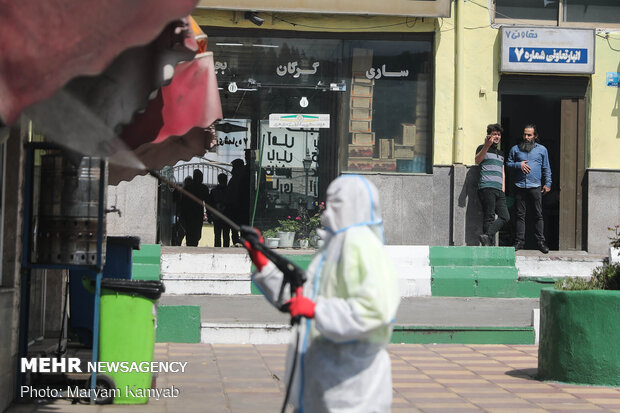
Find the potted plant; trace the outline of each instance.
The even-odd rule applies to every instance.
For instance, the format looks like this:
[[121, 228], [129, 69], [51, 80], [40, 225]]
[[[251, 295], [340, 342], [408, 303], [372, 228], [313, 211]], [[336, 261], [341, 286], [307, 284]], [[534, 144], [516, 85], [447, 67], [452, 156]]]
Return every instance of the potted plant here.
[[278, 238], [277, 233], [274, 229], [268, 229], [263, 232], [263, 236], [265, 240], [265, 245], [270, 248], [278, 248], [280, 239]]
[[610, 237], [611, 243], [610, 241], [609, 256], [609, 263], [611, 264], [616, 263], [620, 263], [620, 225], [616, 225], [615, 227], [608, 227], [608, 230], [612, 231], [614, 235]]
[[298, 238], [299, 247], [303, 249], [305, 249], [309, 247], [309, 239], [304, 236], [306, 235], [301, 234]]
[[[298, 233], [298, 238], [300, 241], [300, 248], [307, 248], [308, 245], [311, 238], [318, 238], [316, 234], [316, 230], [321, 227], [321, 214], [325, 207], [325, 202], [316, 203], [317, 211], [313, 213], [302, 205], [298, 208], [298, 213], [300, 225], [300, 229]], [[301, 241], [303, 241], [303, 247]]]
[[583, 384], [620, 386], [620, 352], [617, 345], [620, 341], [620, 330], [617, 325], [620, 318], [620, 263], [614, 263], [595, 268], [590, 279], [573, 278], [557, 281], [555, 288], [542, 289], [540, 301], [541, 311], [538, 365], [538, 374], [541, 379]]
[[301, 226], [300, 222], [301, 218], [298, 216], [293, 218], [289, 215], [286, 219], [278, 220], [279, 226], [277, 229], [280, 240], [279, 245], [280, 248], [292, 248], [296, 233], [300, 230]]

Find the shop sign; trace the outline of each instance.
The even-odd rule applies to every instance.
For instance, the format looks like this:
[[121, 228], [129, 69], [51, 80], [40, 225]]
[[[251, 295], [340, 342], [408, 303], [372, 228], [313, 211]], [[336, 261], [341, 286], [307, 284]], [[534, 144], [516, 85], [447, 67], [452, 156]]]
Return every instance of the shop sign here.
[[330, 114], [269, 114], [269, 128], [330, 128]]
[[[317, 196], [317, 182], [316, 171], [318, 164], [318, 148], [319, 130], [307, 128], [301, 129], [277, 127], [271, 127], [271, 121], [265, 121], [260, 122], [260, 138], [259, 146], [263, 151], [261, 158], [261, 165], [265, 170], [266, 179], [270, 184], [267, 189], [275, 190], [283, 194], [306, 194], [306, 189], [309, 196]], [[292, 199], [282, 198], [278, 202], [286, 204]], [[309, 160], [309, 170], [304, 169], [304, 160]], [[308, 186], [306, 187], [306, 176]]]
[[539, 73], [564, 73], [587, 74], [594, 73], [594, 30], [588, 29], [540, 28], [504, 26], [500, 30], [501, 40], [501, 63], [500, 72]]
[[619, 87], [619, 81], [620, 73], [616, 72], [607, 72], [606, 77], [606, 85], [612, 87]]
[[250, 124], [250, 119], [222, 119], [216, 126], [216, 139], [215, 146], [219, 161], [229, 163], [233, 160], [238, 158], [243, 159], [245, 155], [244, 150], [250, 148], [249, 134]]

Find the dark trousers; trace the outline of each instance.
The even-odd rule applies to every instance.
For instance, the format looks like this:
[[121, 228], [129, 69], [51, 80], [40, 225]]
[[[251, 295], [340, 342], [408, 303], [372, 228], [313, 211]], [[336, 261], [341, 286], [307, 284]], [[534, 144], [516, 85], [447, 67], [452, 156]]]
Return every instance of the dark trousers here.
[[530, 214], [534, 214], [535, 234], [538, 243], [540, 244], [545, 242], [544, 231], [544, 224], [542, 210], [542, 199], [541, 186], [533, 188], [515, 188], [515, 212], [516, 214], [515, 243], [523, 245], [525, 242], [525, 222], [528, 205], [529, 204], [530, 210]]
[[230, 231], [231, 233], [230, 227], [223, 222], [216, 220], [214, 220], [213, 224], [215, 241], [214, 244], [215, 247], [221, 247], [223, 242], [224, 247], [230, 247]]
[[[506, 203], [505, 195], [503, 191], [493, 188], [483, 188], [478, 191], [478, 194], [483, 207], [483, 233], [487, 235], [492, 239], [499, 230], [508, 222], [510, 218]], [[497, 218], [495, 217], [497, 213]]]
[[202, 217], [197, 218], [187, 219], [185, 221], [187, 225], [185, 229], [186, 231], [186, 246], [198, 246], [199, 241], [201, 238], [203, 222]]

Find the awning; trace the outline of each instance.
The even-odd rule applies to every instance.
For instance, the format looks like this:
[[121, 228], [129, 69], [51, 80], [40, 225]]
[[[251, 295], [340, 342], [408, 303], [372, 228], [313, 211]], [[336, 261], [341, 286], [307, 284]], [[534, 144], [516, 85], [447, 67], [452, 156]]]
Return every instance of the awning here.
[[[122, 139], [142, 163], [150, 169], [159, 169], [164, 166], [173, 164], [180, 160], [188, 160], [197, 155], [202, 155], [215, 144], [215, 131], [209, 127], [218, 119], [223, 118], [214, 66], [213, 56], [211, 52], [206, 52], [196, 56], [194, 60], [176, 65], [171, 83], [161, 88], [155, 99], [151, 100], [144, 113], [138, 115], [132, 124], [125, 128], [121, 137]], [[117, 164], [110, 164], [109, 183], [113, 185], [123, 180], [128, 180], [146, 171], [124, 167]]]
[[31, 0], [0, 0], [0, 113], [0, 120], [6, 124], [13, 124], [25, 107], [49, 97], [74, 77], [84, 75], [95, 75], [103, 71], [121, 52], [129, 47], [147, 44], [160, 33], [166, 24], [189, 14], [198, 0], [110, 0], [93, 2], [81, 0], [47, 1]]
[[[49, 98], [36, 103], [25, 109], [27, 116], [33, 120], [36, 129], [44, 134], [49, 139], [69, 148], [87, 155], [100, 156], [110, 156], [118, 151], [126, 148], [124, 144], [117, 136], [125, 126], [131, 123], [137, 111], [144, 109], [149, 102], [149, 96], [163, 85], [171, 82], [175, 66], [181, 61], [192, 61], [197, 46], [187, 20], [179, 20], [167, 25], [161, 34], [149, 44], [128, 49], [115, 58], [112, 62], [99, 76], [80, 76], [73, 79]], [[120, 161], [125, 165], [134, 163], [135, 159], [129, 153], [125, 153], [125, 158], [116, 157], [116, 161]]]

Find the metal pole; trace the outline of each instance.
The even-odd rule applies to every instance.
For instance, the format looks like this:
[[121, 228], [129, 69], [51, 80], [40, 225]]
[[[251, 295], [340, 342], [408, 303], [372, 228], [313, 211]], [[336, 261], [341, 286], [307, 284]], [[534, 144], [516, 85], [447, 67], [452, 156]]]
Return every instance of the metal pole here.
[[15, 392], [16, 399], [22, 399], [20, 391], [21, 386], [25, 384], [25, 373], [21, 372], [20, 365], [21, 359], [27, 357], [28, 347], [29, 314], [30, 306], [31, 280], [31, 270], [30, 266], [31, 256], [32, 220], [33, 198], [33, 181], [34, 149], [31, 145], [26, 145], [25, 162], [24, 195], [24, 207], [22, 229], [22, 255], [20, 285], [20, 294], [18, 348], [17, 381]]

